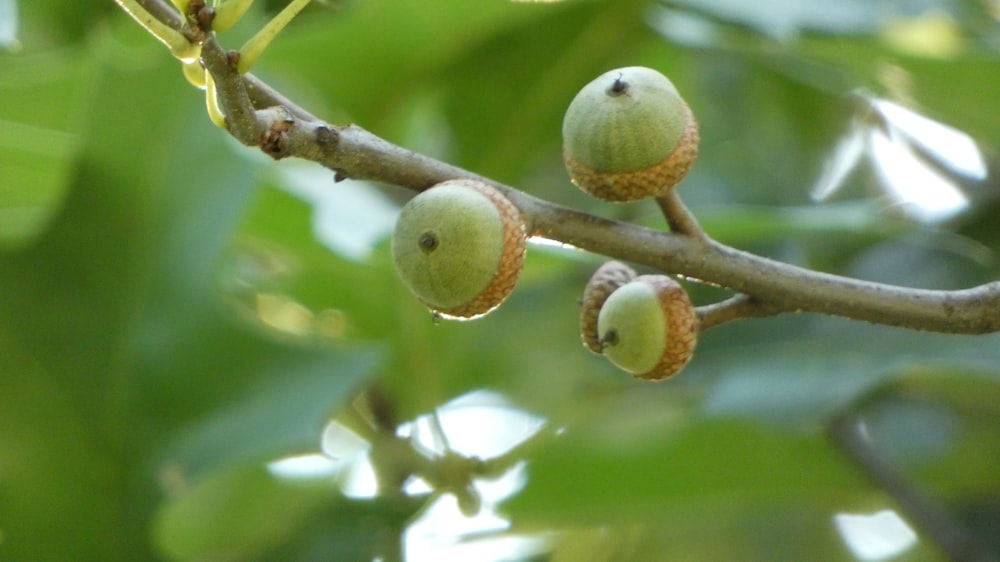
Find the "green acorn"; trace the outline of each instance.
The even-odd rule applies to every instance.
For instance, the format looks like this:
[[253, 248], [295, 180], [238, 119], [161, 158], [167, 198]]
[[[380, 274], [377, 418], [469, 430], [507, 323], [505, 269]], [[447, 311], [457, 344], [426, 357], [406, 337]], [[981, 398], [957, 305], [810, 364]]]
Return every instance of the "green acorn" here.
[[563, 121], [563, 154], [567, 170], [574, 183], [582, 190], [596, 197], [613, 202], [629, 202], [657, 196], [672, 188], [683, 179], [697, 158], [699, 138], [697, 121], [671, 81], [657, 70], [634, 66], [608, 71], [585, 86], [570, 103]]
[[641, 379], [657, 381], [674, 376], [686, 365], [693, 355], [699, 332], [699, 323], [696, 311], [684, 289], [672, 278], [662, 275], [642, 275], [616, 289], [605, 301], [598, 315], [598, 331], [603, 353], [613, 364]]
[[503, 302], [512, 291], [522, 270], [526, 246], [526, 230], [517, 208], [496, 189], [480, 181], [462, 179], [443, 182], [413, 197], [402, 209], [396, 224], [391, 244], [393, 262], [403, 282], [424, 305], [442, 316], [457, 318], [473, 318], [486, 314]]

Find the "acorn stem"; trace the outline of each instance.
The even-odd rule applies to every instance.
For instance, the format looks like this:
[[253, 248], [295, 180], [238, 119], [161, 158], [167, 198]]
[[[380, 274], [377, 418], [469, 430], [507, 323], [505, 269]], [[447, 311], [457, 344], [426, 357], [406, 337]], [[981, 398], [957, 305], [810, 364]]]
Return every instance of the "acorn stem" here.
[[682, 235], [697, 239], [707, 240], [707, 235], [694, 216], [682, 201], [676, 189], [670, 189], [656, 197], [656, 201], [665, 217], [671, 232], [675, 234]]

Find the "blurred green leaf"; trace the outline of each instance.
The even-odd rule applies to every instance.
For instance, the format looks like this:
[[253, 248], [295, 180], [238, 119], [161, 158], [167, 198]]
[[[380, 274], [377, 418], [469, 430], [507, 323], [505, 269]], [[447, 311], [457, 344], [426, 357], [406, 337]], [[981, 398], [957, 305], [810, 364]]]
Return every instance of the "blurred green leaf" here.
[[[69, 385], [54, 376], [20, 345], [7, 318], [0, 325], [0, 528], [3, 532], [0, 554], [3, 558], [45, 561], [64, 560], [71, 554], [82, 560], [121, 560], [122, 547], [134, 554], [143, 550], [135, 549], [127, 535], [128, 523], [119, 526], [120, 497], [110, 492], [120, 485], [108, 463], [106, 445], [92, 430], [95, 420], [89, 416]], [[59, 541], [52, 540], [53, 533], [58, 533]]]
[[293, 453], [315, 450], [318, 443], [318, 436], [336, 407], [348, 401], [375, 364], [376, 353], [345, 353], [340, 357], [332, 354], [324, 356], [319, 363], [311, 357], [300, 358], [301, 353], [283, 353], [277, 349], [268, 351], [265, 361], [269, 366], [255, 366], [260, 370], [272, 372], [229, 405], [218, 405], [206, 418], [183, 428], [175, 447], [170, 448], [165, 462], [181, 465], [188, 477], [195, 479], [207, 469], [250, 459], [264, 460]]
[[403, 498], [392, 500], [351, 500], [340, 495], [331, 479], [280, 480], [258, 464], [218, 472], [165, 504], [157, 517], [155, 533], [157, 545], [172, 560], [327, 560], [334, 552], [339, 559], [362, 560], [399, 551], [398, 532], [421, 504], [418, 500]]
[[[310, 76], [308, 90], [319, 93], [336, 113], [327, 117], [332, 120], [350, 118], [379, 133], [392, 126], [386, 121], [394, 115], [393, 109], [402, 98], [398, 93], [411, 91], [427, 77], [480, 41], [513, 26], [531, 24], [539, 14], [537, 7], [501, 2], [474, 5], [460, 0], [449, 0], [444, 2], [409, 4], [387, 4], [379, 2], [353, 2], [338, 10], [314, 13], [309, 19], [295, 22], [294, 27], [271, 46], [260, 68], [265, 75], [280, 66], [282, 76]], [[315, 53], [323, 53], [323, 72], [315, 72], [318, 59]]]
[[[996, 363], [996, 336], [986, 336], [982, 339], [931, 334], [916, 334], [858, 325], [839, 320], [803, 321], [768, 320], [775, 328], [762, 332], [752, 326], [726, 328], [704, 336], [692, 368], [705, 375], [703, 411], [711, 415], [739, 415], [802, 426], [819, 426], [830, 415], [911, 370], [942, 370], [957, 369], [997, 374]], [[757, 336], [747, 333], [758, 330]]]
[[[758, 505], [752, 510], [740, 505], [733, 505], [726, 509], [696, 509], [686, 506], [684, 514], [650, 517], [638, 523], [622, 521], [593, 527], [574, 527], [559, 535], [554, 541], [554, 551], [551, 559], [556, 562], [611, 562], [621, 560], [668, 561], [672, 560], [761, 559], [773, 560], [795, 558], [805, 551], [821, 550], [825, 561], [853, 561], [857, 559], [845, 548], [841, 539], [834, 531], [829, 512], [823, 509], [811, 509], [803, 506], [772, 508]], [[913, 550], [907, 552], [908, 560], [912, 558]]]
[[668, 424], [650, 427], [625, 426], [600, 418], [597, 424], [569, 429], [532, 459], [526, 489], [502, 505], [504, 510], [522, 524], [545, 525], [572, 523], [596, 524], [680, 516], [687, 509], [737, 509], [746, 506], [805, 505], [816, 501], [818, 505], [833, 505], [835, 500], [844, 501], [859, 490], [859, 476], [818, 437], [792, 434], [744, 422], [722, 421], [693, 424]]
[[289, 537], [294, 530], [324, 505], [334, 500], [337, 491], [327, 482], [282, 483], [270, 474], [264, 466], [256, 465], [251, 467], [219, 473], [203, 480], [194, 488], [185, 492], [177, 499], [168, 503], [158, 517], [156, 533], [158, 546], [173, 559], [184, 560], [213, 559], [248, 559], [256, 557], [259, 552]]
[[[152, 558], [148, 532], [164, 469], [180, 467], [183, 479], [197, 480], [186, 464], [202, 469], [253, 457], [318, 447], [323, 420], [344, 404], [375, 365], [378, 353], [371, 348], [336, 349], [290, 342], [240, 324], [219, 298], [217, 264], [252, 192], [255, 170], [239, 160], [203, 116], [199, 96], [186, 87], [169, 58], [153, 43], [144, 48], [158, 54], [138, 66], [105, 66], [92, 78], [94, 93], [80, 141], [82, 148], [66, 203], [42, 238], [32, 247], [0, 257], [0, 347], [14, 351], [2, 355], [2, 379], [8, 392], [0, 393], [4, 435], [27, 435], [27, 445], [4, 440], [0, 455], [3, 466], [16, 466], [17, 477], [3, 482], [12, 501], [0, 502], [3, 556], [27, 560], [66, 560], [66, 547], [79, 560], [131, 560]], [[36, 535], [40, 529], [78, 529], [59, 543]], [[119, 46], [98, 41], [92, 45], [96, 55]], [[189, 449], [171, 449], [186, 441]]]
[[0, 113], [0, 230], [0, 251], [26, 246], [42, 232], [61, 203], [71, 180], [72, 168], [79, 149], [79, 136], [84, 107], [92, 101], [87, 82], [95, 78], [94, 65], [78, 53], [67, 51], [52, 51], [44, 53], [26, 55], [0, 53], [0, 73], [5, 77], [0, 86], [0, 99], [4, 100]]
[[832, 205], [813, 205], [797, 207], [757, 207], [741, 206], [709, 207], [697, 209], [699, 222], [718, 241], [754, 245], [764, 243], [771, 243], [792, 238], [808, 241], [823, 236], [835, 236], [842, 245], [854, 237], [874, 242], [905, 228], [901, 222], [888, 221], [869, 204], [861, 203], [843, 203]]
[[806, 30], [845, 35], [872, 31], [881, 12], [872, 4], [863, 0], [851, 0], [834, 4], [821, 4], [789, 0], [772, 0], [765, 6], [754, 6], [735, 0], [674, 0], [670, 2], [706, 13], [729, 23], [749, 26], [761, 33], [771, 35], [780, 39], [789, 39], [798, 33]]
[[874, 440], [881, 445], [887, 456], [904, 465], [912, 467], [913, 472], [929, 482], [941, 493], [961, 504], [994, 503], [1000, 501], [1000, 484], [995, 477], [1000, 467], [1000, 444], [992, 436], [1000, 420], [1000, 375], [994, 371], [988, 374], [972, 370], [937, 366], [933, 368], [918, 368], [903, 374], [879, 392], [861, 410]]

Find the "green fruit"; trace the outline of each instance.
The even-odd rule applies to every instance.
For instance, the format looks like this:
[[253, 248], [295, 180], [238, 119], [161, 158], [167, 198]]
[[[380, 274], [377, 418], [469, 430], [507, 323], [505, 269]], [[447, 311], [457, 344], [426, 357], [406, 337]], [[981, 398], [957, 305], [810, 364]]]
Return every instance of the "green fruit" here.
[[697, 313], [687, 294], [677, 282], [663, 275], [642, 275], [615, 290], [604, 303], [598, 315], [597, 329], [605, 356], [615, 365], [639, 378], [647, 380], [660, 380], [673, 376], [685, 366], [692, 356], [696, 345], [699, 328]]
[[683, 179], [697, 158], [699, 137], [697, 121], [671, 81], [658, 71], [644, 67], [627, 67], [606, 72], [585, 86], [571, 102], [564, 117], [562, 132], [564, 161], [574, 183], [584, 191], [596, 197], [615, 202], [633, 201], [657, 196], [672, 188]]
[[517, 208], [496, 189], [482, 182], [471, 180], [450, 180], [437, 185], [415, 196], [403, 208], [397, 221], [391, 245], [391, 251], [395, 267], [403, 282], [418, 299], [432, 310], [446, 317], [471, 318], [485, 314], [503, 302], [513, 289], [522, 269], [526, 245], [525, 228]]

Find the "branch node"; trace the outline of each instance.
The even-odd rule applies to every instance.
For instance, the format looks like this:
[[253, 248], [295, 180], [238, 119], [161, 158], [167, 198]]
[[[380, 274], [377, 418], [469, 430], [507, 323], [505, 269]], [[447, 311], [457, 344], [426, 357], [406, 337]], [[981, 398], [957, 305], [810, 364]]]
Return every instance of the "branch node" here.
[[323, 150], [326, 154], [332, 151], [339, 145], [339, 134], [336, 130], [325, 125], [320, 125], [315, 128], [316, 142]]
[[271, 126], [262, 132], [260, 142], [260, 149], [277, 161], [287, 156], [290, 144], [289, 132], [294, 128], [295, 120], [287, 116], [286, 118], [273, 120]]
[[199, 9], [195, 15], [196, 22], [203, 33], [210, 32], [215, 18], [216, 13], [214, 7], [204, 6]]
[[[206, 7], [204, 0], [191, 0], [184, 15], [184, 22], [182, 33], [193, 43], [199, 45], [203, 44], [207, 35], [206, 30], [211, 30], [211, 22], [214, 18], [214, 9], [210, 7]], [[203, 21], [208, 24], [203, 25]]]

